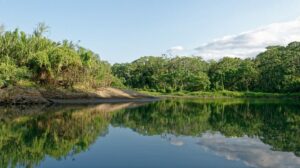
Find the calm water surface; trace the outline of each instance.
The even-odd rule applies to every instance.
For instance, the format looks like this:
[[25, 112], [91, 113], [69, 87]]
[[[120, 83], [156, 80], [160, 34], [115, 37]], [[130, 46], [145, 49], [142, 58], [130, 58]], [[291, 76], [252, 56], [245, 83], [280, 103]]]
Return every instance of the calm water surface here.
[[175, 100], [164, 100], [147, 104], [126, 103], [116, 104], [104, 104], [89, 106], [58, 106], [46, 107], [42, 106], [26, 107], [0, 107], [0, 167], [30, 167], [55, 168], [109, 167], [185, 167], [202, 167], [206, 168], [227, 167], [270, 167], [274, 168], [279, 167], [300, 167], [300, 103], [280, 100], [240, 100], [234, 99], [224, 100], [177, 99]]

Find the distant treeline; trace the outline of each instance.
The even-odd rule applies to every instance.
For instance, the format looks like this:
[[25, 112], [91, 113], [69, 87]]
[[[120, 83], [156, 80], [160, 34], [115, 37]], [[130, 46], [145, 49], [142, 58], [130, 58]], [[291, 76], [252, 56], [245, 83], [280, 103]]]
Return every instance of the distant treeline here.
[[91, 87], [108, 86], [115, 83], [118, 83], [118, 79], [112, 76], [110, 64], [105, 61], [100, 60], [99, 56], [91, 51], [71, 42], [65, 40], [62, 42], [55, 42], [42, 35], [47, 31], [48, 27], [44, 24], [39, 24], [32, 34], [27, 34], [17, 29], [13, 31], [5, 31], [0, 26], [0, 88], [6, 87], [10, 85], [27, 84], [55, 86], [59, 86], [67, 88], [77, 84], [86, 85], [84, 86]]
[[162, 56], [158, 57], [151, 56], [143, 57], [130, 63], [118, 64], [113, 65], [112, 70], [115, 76], [121, 79], [125, 85], [134, 88], [143, 89], [161, 92], [188, 91], [215, 91], [220, 90], [243, 91], [279, 92], [300, 92], [300, 42], [291, 42], [287, 47], [279, 46], [268, 46], [266, 51], [261, 53], [255, 58], [249, 58], [245, 59], [225, 57], [218, 61], [205, 61], [200, 57], [180, 57], [170, 58]]

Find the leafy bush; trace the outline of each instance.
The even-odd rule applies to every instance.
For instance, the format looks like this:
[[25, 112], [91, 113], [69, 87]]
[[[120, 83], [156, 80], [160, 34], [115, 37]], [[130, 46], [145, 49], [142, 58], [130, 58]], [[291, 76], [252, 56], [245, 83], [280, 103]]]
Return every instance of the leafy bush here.
[[18, 80], [26, 78], [30, 77], [29, 76], [29, 72], [27, 68], [25, 67], [18, 67], [9, 60], [8, 59], [6, 60], [2, 60], [0, 64], [0, 87], [5, 87], [11, 84], [15, 84]]

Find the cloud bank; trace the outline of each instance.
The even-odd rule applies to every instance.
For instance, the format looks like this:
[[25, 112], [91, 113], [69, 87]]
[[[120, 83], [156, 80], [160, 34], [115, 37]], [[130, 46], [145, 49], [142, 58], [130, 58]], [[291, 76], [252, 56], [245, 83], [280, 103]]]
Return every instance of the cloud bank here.
[[195, 48], [197, 54], [202, 56], [206, 59], [219, 59], [225, 56], [245, 58], [250, 57], [254, 57], [259, 53], [265, 50], [266, 47], [272, 45], [286, 45], [293, 41], [300, 41], [300, 18], [296, 19], [297, 20], [287, 22], [275, 23], [250, 31], [244, 32], [236, 35], [226, 36], [220, 39], [215, 40], [202, 46]]
[[186, 55], [195, 55], [202, 56], [205, 60], [214, 59], [219, 59], [225, 56], [242, 58], [255, 57], [259, 53], [265, 51], [266, 46], [275, 45], [286, 45], [293, 41], [300, 41], [300, 18], [292, 21], [286, 22], [275, 23], [265, 26], [249, 31], [234, 35], [226, 36], [222, 38], [213, 41], [198, 47], [192, 50], [188, 50], [181, 46], [173, 47], [166, 51], [171, 55], [179, 55], [183, 53]]

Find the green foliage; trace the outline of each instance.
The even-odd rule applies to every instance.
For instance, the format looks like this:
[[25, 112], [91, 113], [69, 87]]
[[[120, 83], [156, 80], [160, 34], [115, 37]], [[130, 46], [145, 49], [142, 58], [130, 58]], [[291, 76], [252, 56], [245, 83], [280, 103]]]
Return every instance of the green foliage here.
[[112, 72], [123, 81], [124, 84], [133, 88], [151, 89], [162, 92], [171, 92], [185, 90], [191, 91], [200, 90], [205, 90], [209, 89], [210, 82], [208, 77], [206, 73], [208, 69], [208, 64], [199, 57], [177, 57], [170, 59], [171, 58], [147, 56], [149, 57], [142, 57], [135, 61], [130, 64], [115, 64], [112, 68]]
[[111, 67], [107, 62], [101, 61], [99, 56], [91, 51], [66, 40], [62, 42], [55, 42], [43, 36], [46, 31], [50, 28], [41, 22], [32, 34], [27, 34], [17, 29], [13, 31], [6, 31], [0, 30], [0, 57], [1, 63], [0, 76], [0, 86], [14, 84], [19, 80], [23, 79], [30, 80], [38, 84], [43, 85], [61, 86], [66, 88], [71, 87], [77, 84], [85, 85], [88, 87], [93, 87], [110, 86], [113, 80], [116, 84], [117, 80], [111, 73]]
[[269, 46], [265, 52], [261, 53], [254, 59], [244, 59], [226, 57], [218, 61], [205, 61], [200, 57], [193, 56], [193, 57], [178, 56], [173, 58], [148, 56], [139, 58], [131, 63], [120, 64], [116, 64], [112, 66], [106, 61], [102, 61], [98, 55], [91, 51], [69, 41], [55, 42], [44, 36], [50, 27], [41, 22], [32, 34], [27, 34], [17, 29], [13, 31], [4, 31], [4, 27], [0, 25], [0, 87], [5, 87], [9, 85], [15, 85], [18, 81], [23, 80], [33, 82], [38, 85], [47, 85], [58, 87], [71, 88], [76, 85], [92, 88], [111, 86], [122, 87], [128, 87], [165, 93], [169, 93], [187, 91], [193, 92], [204, 91], [221, 91], [225, 90], [234, 91], [284, 92], [293, 93], [300, 92], [300, 42], [292, 42], [287, 47], [279, 46]]
[[3, 87], [5, 87], [9, 85], [17, 83], [19, 80], [28, 78], [29, 77], [29, 73], [27, 68], [25, 67], [18, 67], [7, 57], [0, 60], [0, 88]]
[[241, 60], [243, 59], [225, 57], [218, 62], [216, 63], [212, 63], [210, 67], [209, 74], [210, 80], [212, 83], [211, 88], [214, 90], [225, 90], [223, 89], [234, 91], [246, 91], [255, 89], [258, 73], [256, 67], [256, 65], [253, 60], [249, 59]]
[[253, 60], [249, 59], [245, 59], [240, 65], [237, 71], [236, 77], [237, 79], [236, 85], [238, 90], [247, 91], [251, 90], [255, 90], [256, 85], [257, 81], [258, 74], [257, 68]]
[[250, 59], [245, 59], [225, 57], [218, 61], [204, 61], [199, 57], [178, 57], [173, 58], [149, 56], [141, 58], [130, 63], [113, 65], [112, 70], [113, 74], [120, 78], [123, 83], [127, 86], [137, 89], [151, 90], [155, 92], [170, 93], [184, 91], [224, 91], [222, 90], [237, 91], [274, 92], [300, 92], [300, 42], [291, 42], [287, 47], [279, 46], [268, 46], [266, 51], [259, 54], [256, 58]]
[[279, 46], [268, 47], [266, 51], [258, 55], [256, 61], [260, 72], [259, 79], [259, 83], [260, 89], [273, 92], [299, 92], [300, 90], [300, 44], [299, 42], [291, 42], [287, 47], [283, 47]]

